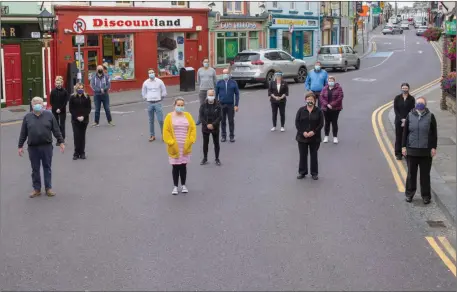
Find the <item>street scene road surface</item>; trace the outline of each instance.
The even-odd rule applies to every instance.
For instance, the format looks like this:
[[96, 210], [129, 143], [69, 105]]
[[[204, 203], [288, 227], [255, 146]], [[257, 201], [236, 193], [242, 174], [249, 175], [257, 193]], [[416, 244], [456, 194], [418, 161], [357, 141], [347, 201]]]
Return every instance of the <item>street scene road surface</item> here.
[[[404, 201], [404, 194], [399, 192], [373, 131], [372, 112], [392, 99], [400, 92], [400, 84], [407, 81], [413, 90], [440, 77], [440, 63], [432, 46], [409, 30], [400, 35], [374, 35], [375, 51], [363, 58], [361, 69], [344, 72], [329, 72], [344, 89], [344, 108], [340, 115], [339, 144], [321, 144], [319, 151], [319, 180], [297, 180], [298, 154], [294, 121], [297, 110], [304, 105], [304, 85], [291, 83], [286, 112], [286, 132], [271, 132], [271, 111], [266, 89], [253, 85], [241, 91], [240, 106], [235, 118], [235, 143], [222, 143], [220, 157], [222, 166], [215, 165], [211, 145], [208, 165], [200, 166], [202, 141], [199, 127], [188, 171], [188, 194], [176, 196], [170, 194], [172, 187], [171, 169], [165, 147], [160, 139], [149, 144], [148, 121], [145, 103], [113, 107], [114, 127], [109, 127], [102, 116], [100, 127], [88, 129], [85, 161], [72, 161], [73, 144], [71, 127], [67, 125], [67, 149], [63, 155], [54, 147], [53, 182], [56, 197], [27, 198], [30, 191], [30, 161], [16, 155], [20, 123], [1, 127], [1, 228], [0, 281], [2, 290], [295, 290], [372, 290], [449, 291], [455, 288], [455, 277], [425, 237], [445, 237], [455, 247], [455, 232], [436, 204], [412, 206]], [[198, 95], [187, 95], [186, 108], [196, 119], [198, 111]], [[427, 220], [444, 221], [447, 228], [435, 229], [426, 224]], [[166, 113], [172, 110], [171, 101], [167, 100]]]

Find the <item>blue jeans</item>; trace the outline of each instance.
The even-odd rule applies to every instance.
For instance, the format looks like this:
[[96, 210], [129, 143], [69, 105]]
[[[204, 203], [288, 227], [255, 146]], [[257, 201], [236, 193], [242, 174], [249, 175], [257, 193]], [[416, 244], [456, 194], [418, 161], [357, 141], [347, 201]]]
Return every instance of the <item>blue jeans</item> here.
[[95, 123], [99, 124], [100, 116], [101, 105], [103, 102], [103, 106], [108, 122], [111, 122], [112, 120], [109, 104], [109, 96], [108, 92], [103, 94], [96, 94], [94, 95], [95, 113]]
[[163, 123], [164, 121], [162, 104], [160, 102], [156, 103], [151, 103], [149, 102], [147, 110], [148, 112], [149, 120], [149, 124], [150, 136], [155, 136], [155, 132], [154, 117], [155, 113], [157, 115], [157, 119], [160, 126], [161, 132], [162, 134], [163, 130]]
[[32, 181], [34, 190], [41, 190], [41, 181], [40, 166], [43, 165], [44, 179], [45, 189], [52, 189], [52, 175], [51, 168], [53, 152], [53, 148], [52, 144], [45, 144], [47, 145], [33, 146], [29, 146], [28, 149], [29, 154], [29, 158], [31, 162], [32, 172]]

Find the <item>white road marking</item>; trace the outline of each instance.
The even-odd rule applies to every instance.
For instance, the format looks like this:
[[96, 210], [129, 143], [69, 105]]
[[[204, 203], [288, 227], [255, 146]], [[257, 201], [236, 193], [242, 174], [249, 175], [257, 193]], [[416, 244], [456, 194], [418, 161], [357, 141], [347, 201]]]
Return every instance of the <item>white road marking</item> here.
[[393, 43], [383, 43], [386, 45], [391, 45]]
[[376, 79], [362, 78], [358, 77], [360, 78], [355, 78], [351, 80], [357, 81], [366, 82], [372, 82], [376, 81]]
[[[127, 114], [134, 113], [134, 111], [128, 111], [124, 112], [120, 111], [111, 111], [112, 114]], [[91, 110], [91, 112], [95, 112], [95, 110]], [[102, 112], [106, 112], [103, 110], [99, 111]]]
[[421, 44], [419, 43], [421, 42], [416, 42], [417, 45]]
[[404, 39], [404, 49], [406, 52], [406, 35], [403, 35]]
[[422, 54], [422, 51], [419, 50], [418, 53], [421, 54]]

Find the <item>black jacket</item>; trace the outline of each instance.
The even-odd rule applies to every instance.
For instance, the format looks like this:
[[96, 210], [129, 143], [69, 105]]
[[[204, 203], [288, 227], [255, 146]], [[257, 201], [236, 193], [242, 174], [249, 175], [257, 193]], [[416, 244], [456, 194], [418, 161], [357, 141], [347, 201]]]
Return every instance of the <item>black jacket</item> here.
[[419, 117], [419, 113], [415, 110], [413, 110], [407, 115], [403, 132], [402, 147], [407, 147], [407, 155], [412, 156], [431, 156], [431, 149], [436, 149], [438, 140], [437, 125], [435, 116], [426, 108], [422, 117]]
[[289, 95], [289, 91], [288, 84], [286, 81], [282, 80], [281, 81], [280, 91], [278, 92], [277, 88], [277, 84], [276, 81], [271, 81], [269, 85], [268, 92], [268, 96], [270, 97], [270, 101], [275, 103], [282, 102], [286, 102], [286, 98], [285, 98], [279, 101], [278, 101], [270, 96], [272, 95], [281, 97], [284, 93], [286, 96], [287, 97]]
[[[222, 116], [222, 112], [220, 102], [215, 100], [214, 104], [209, 104], [206, 100], [205, 103], [200, 106], [199, 115], [199, 120], [201, 121], [202, 125], [202, 132], [207, 133], [209, 133], [213, 131], [218, 131]], [[211, 130], [207, 128], [207, 124], [212, 124], [215, 130]]]
[[50, 96], [50, 102], [52, 107], [52, 111], [55, 112], [58, 108], [62, 112], [66, 112], [66, 107], [69, 100], [69, 95], [66, 89], [62, 88], [61, 89], [55, 88], [51, 91]]
[[[321, 130], [324, 125], [324, 117], [323, 113], [320, 108], [315, 106], [311, 113], [308, 111], [307, 106], [302, 106], [298, 111], [296, 115], [295, 122], [296, 127], [297, 131], [296, 140], [302, 143], [321, 143]], [[313, 137], [305, 138], [303, 135], [304, 132], [309, 132], [312, 131], [315, 133]]]
[[89, 95], [83, 95], [81, 96], [74, 94], [70, 96], [69, 105], [69, 110], [71, 114], [72, 120], [73, 121], [77, 121], [77, 117], [83, 116], [84, 118], [84, 123], [88, 123], [89, 121], [89, 117], [91, 110], [91, 100]]
[[415, 98], [409, 94], [408, 93], [408, 98], [404, 99], [401, 93], [394, 98], [394, 105], [395, 119], [396, 123], [400, 123], [402, 119], [406, 119], [407, 116], [411, 110], [415, 108]]
[[38, 146], [50, 144], [53, 142], [52, 135], [56, 138], [58, 143], [65, 143], [63, 138], [58, 124], [56, 120], [51, 112], [44, 110], [38, 117], [35, 113], [31, 112], [28, 113], [24, 116], [22, 125], [18, 144], [18, 148], [22, 148], [26, 140], [29, 146]]

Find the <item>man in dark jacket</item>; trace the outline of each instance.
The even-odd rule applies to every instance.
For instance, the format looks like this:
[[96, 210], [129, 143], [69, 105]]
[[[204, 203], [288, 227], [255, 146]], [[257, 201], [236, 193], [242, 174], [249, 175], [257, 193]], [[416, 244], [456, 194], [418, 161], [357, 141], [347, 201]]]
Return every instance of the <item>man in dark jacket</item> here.
[[219, 158], [220, 149], [219, 140], [219, 125], [221, 120], [222, 114], [221, 107], [219, 101], [215, 100], [215, 91], [211, 89], [207, 91], [207, 97], [204, 103], [200, 106], [199, 115], [199, 119], [202, 124], [203, 146], [203, 151], [204, 157], [200, 164], [203, 165], [207, 163], [207, 159], [209, 140], [211, 135], [213, 139], [214, 148], [215, 152], [215, 161], [217, 165], [221, 165]]
[[[59, 126], [63, 139], [65, 139], [65, 132], [66, 110], [67, 104], [69, 100], [69, 95], [67, 91], [63, 86], [63, 81], [61, 77], [57, 77], [55, 83], [56, 87], [51, 91], [50, 96], [50, 101], [52, 109], [52, 112]], [[56, 145], [59, 146], [59, 144]]]
[[108, 123], [109, 125], [114, 126], [110, 110], [109, 89], [110, 91], [111, 84], [109, 76], [104, 73], [103, 65], [97, 65], [97, 73], [93, 75], [90, 81], [90, 85], [94, 93], [95, 115], [93, 127], [99, 127], [100, 112], [102, 103], [104, 108], [104, 109]]
[[221, 126], [222, 130], [222, 136], [221, 141], [225, 142], [227, 137], [226, 128], [226, 122], [228, 117], [230, 135], [230, 142], [235, 142], [234, 133], [235, 126], [234, 123], [234, 118], [235, 114], [238, 110], [239, 100], [239, 90], [238, 85], [235, 80], [230, 79], [229, 73], [228, 69], [223, 69], [223, 80], [219, 80], [216, 86], [216, 99], [220, 102], [222, 109], [222, 122]]
[[436, 154], [437, 142], [438, 137], [437, 130], [437, 123], [435, 117], [426, 107], [426, 100], [423, 96], [416, 100], [415, 110], [410, 112], [406, 118], [404, 127], [402, 143], [402, 154], [407, 157], [408, 172], [406, 182], [405, 193], [407, 202], [411, 202], [415, 194], [417, 187], [417, 176], [418, 168], [420, 168], [420, 176], [421, 194], [424, 204], [429, 204], [431, 199], [430, 174], [432, 159]]
[[403, 133], [404, 125], [406, 118], [411, 111], [415, 106], [415, 98], [409, 94], [410, 87], [408, 83], [402, 83], [401, 86], [402, 93], [398, 95], [394, 98], [395, 125], [395, 133], [396, 137], [395, 142], [395, 155], [397, 160], [402, 160], [401, 146], [403, 137]]
[[29, 156], [31, 163], [32, 171], [33, 193], [29, 196], [33, 198], [41, 195], [41, 182], [40, 167], [43, 166], [45, 190], [47, 195], [52, 198], [55, 194], [52, 190], [52, 175], [51, 168], [53, 152], [52, 135], [57, 139], [63, 154], [65, 147], [63, 138], [56, 120], [51, 112], [44, 109], [42, 97], [34, 97], [31, 102], [33, 111], [25, 115], [23, 120], [18, 145], [18, 154], [22, 157], [24, 152], [23, 146], [27, 140]]

